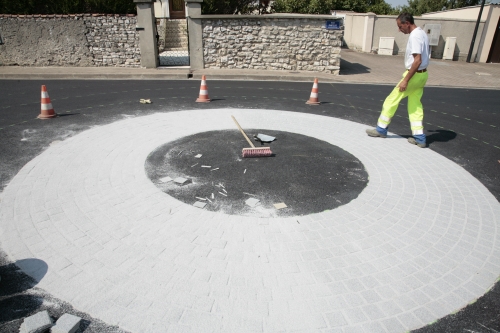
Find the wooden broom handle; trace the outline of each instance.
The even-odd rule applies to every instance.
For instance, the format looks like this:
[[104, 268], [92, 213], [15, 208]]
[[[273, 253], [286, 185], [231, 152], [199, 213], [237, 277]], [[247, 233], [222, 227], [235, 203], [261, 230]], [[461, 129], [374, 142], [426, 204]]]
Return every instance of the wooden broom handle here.
[[232, 118], [235, 123], [245, 138], [252, 148], [256, 148], [255, 147], [254, 145], [245, 133], [237, 121], [234, 116], [231, 115]]

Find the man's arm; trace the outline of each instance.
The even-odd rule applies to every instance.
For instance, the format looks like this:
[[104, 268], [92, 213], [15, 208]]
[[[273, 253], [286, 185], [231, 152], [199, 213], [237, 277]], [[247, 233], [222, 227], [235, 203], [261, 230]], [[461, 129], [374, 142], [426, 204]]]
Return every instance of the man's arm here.
[[400, 92], [405, 91], [408, 85], [408, 83], [416, 72], [421, 64], [422, 63], [421, 54], [413, 54], [414, 60], [414, 61], [409, 71], [405, 77], [399, 84], [399, 90]]

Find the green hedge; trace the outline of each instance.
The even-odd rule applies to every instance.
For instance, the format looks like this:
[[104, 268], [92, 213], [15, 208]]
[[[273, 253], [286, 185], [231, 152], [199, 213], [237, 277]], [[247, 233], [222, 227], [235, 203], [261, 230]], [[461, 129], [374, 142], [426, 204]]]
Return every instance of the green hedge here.
[[38, 14], [71, 14], [90, 13], [113, 14], [136, 14], [136, 6], [132, 0], [0, 0], [0, 14], [19, 14], [23, 15]]

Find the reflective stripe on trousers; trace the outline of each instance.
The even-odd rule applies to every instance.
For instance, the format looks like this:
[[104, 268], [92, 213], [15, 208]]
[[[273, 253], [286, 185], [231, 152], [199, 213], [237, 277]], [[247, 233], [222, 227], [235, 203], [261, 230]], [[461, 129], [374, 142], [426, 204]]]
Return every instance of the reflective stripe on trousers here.
[[[411, 130], [413, 135], [423, 135], [423, 107], [421, 102], [421, 98], [423, 94], [423, 89], [428, 78], [428, 72], [422, 73], [415, 73], [409, 82], [406, 90], [402, 92], [399, 91], [399, 83], [385, 100], [383, 106], [382, 111], [377, 123], [378, 126], [384, 129], [388, 127], [398, 107], [400, 102], [403, 98], [408, 97], [408, 112]], [[403, 72], [403, 78], [407, 75], [408, 71]]]

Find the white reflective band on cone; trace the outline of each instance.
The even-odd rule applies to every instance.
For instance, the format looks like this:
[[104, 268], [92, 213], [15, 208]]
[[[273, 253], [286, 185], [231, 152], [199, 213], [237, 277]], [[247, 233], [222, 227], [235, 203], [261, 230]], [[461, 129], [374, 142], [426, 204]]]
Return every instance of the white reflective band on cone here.
[[382, 123], [383, 122], [379, 122], [376, 124], [380, 127], [385, 129], [386, 127], [387, 129], [388, 124]]
[[208, 91], [206, 90], [200, 90], [200, 95], [208, 95]]
[[422, 127], [423, 125], [422, 121], [411, 121], [410, 124], [411, 127]]
[[41, 97], [44, 98], [49, 98], [49, 96], [47, 92], [45, 91], [46, 92], [41, 92]]
[[413, 135], [419, 135], [424, 134], [422, 129], [418, 130], [416, 130], [412, 131]]
[[51, 110], [53, 109], [52, 104], [48, 103], [50, 104], [41, 104], [41, 110]]
[[318, 97], [318, 93], [311, 93], [310, 97], [314, 97], [314, 98]]

